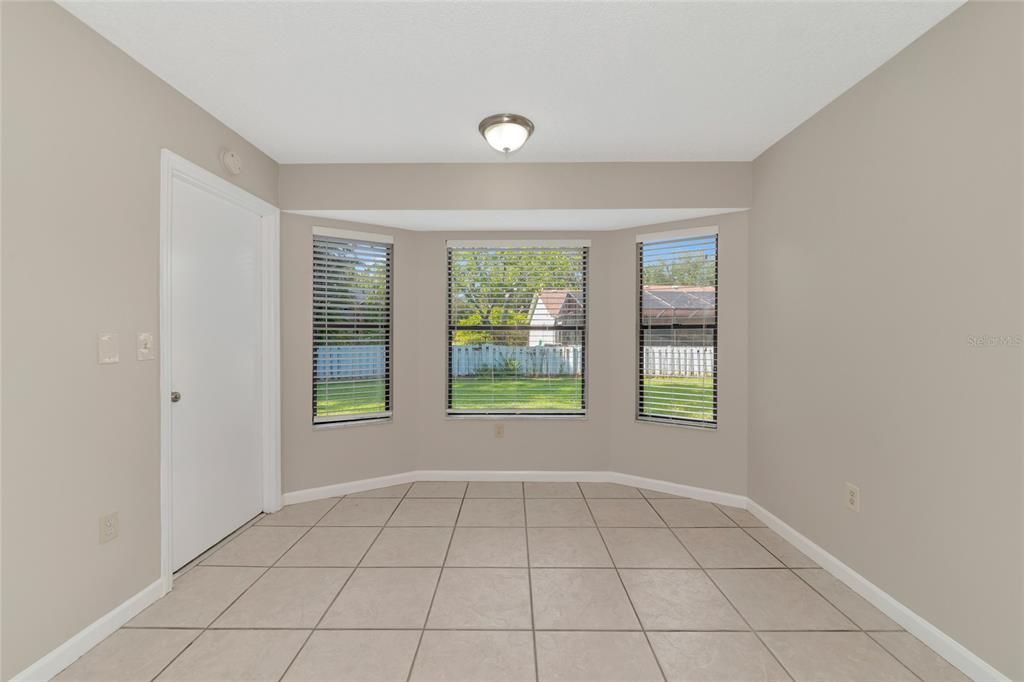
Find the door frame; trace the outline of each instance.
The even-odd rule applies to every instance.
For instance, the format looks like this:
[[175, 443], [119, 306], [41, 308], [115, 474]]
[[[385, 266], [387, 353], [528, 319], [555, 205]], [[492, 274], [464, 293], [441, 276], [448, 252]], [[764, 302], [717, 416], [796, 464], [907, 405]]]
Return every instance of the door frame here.
[[173, 222], [173, 188], [175, 180], [186, 182], [261, 217], [262, 339], [261, 426], [260, 430], [263, 512], [272, 513], [281, 508], [280, 394], [280, 319], [279, 270], [280, 213], [278, 208], [167, 149], [161, 149], [160, 275], [159, 349], [160, 367], [160, 445], [161, 577], [164, 593], [170, 591], [173, 579], [172, 559], [173, 489], [171, 409], [170, 399], [172, 370], [171, 347], [172, 330], [171, 301], [171, 231]]

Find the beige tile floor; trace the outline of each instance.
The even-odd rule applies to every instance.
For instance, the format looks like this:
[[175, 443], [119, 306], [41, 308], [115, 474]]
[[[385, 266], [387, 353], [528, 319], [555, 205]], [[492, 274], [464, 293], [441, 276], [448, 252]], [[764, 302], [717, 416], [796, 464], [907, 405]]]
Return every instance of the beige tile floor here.
[[962, 674], [744, 510], [612, 484], [422, 482], [290, 506], [275, 515], [264, 516], [176, 576], [174, 590], [65, 670], [58, 680], [128, 680], [445, 681], [564, 680], [595, 681], [898, 680], [966, 680]]

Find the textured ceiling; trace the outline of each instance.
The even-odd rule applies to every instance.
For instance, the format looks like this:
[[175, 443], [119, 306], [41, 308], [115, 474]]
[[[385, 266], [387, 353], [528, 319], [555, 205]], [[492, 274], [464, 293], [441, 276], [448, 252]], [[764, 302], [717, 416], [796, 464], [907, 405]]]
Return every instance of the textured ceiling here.
[[512, 162], [750, 160], [962, 4], [955, 2], [319, 2], [63, 2], [65, 7], [126, 52], [280, 162], [473, 162], [502, 161], [480, 138], [475, 127], [483, 116], [503, 111], [526, 114], [536, 122], [537, 133]]

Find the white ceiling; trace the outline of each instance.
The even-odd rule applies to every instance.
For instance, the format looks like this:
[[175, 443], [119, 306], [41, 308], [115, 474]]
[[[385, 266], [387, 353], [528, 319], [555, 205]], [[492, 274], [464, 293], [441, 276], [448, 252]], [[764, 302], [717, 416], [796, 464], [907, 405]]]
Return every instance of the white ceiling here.
[[914, 2], [443, 2], [81, 2], [65, 0], [64, 7], [281, 163], [454, 162], [501, 161], [476, 133], [477, 121], [494, 112], [514, 112], [532, 117], [538, 130], [512, 162], [750, 160], [961, 5], [963, 0]]
[[478, 230], [541, 230], [546, 231], [569, 230], [611, 230], [642, 226], [721, 214], [744, 210], [720, 208], [716, 209], [563, 209], [481, 210], [327, 210], [289, 211], [303, 215], [420, 231], [449, 230], [457, 231]]

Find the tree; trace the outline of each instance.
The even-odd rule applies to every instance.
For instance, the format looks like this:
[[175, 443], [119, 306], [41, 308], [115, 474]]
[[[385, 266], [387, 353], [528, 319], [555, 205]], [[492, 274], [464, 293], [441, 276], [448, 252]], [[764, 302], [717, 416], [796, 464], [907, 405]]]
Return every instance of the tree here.
[[452, 251], [450, 264], [451, 292], [450, 309], [451, 321], [460, 326], [483, 327], [456, 331], [454, 341], [457, 345], [499, 342], [511, 344], [526, 344], [531, 310], [539, 294], [544, 290], [559, 289], [580, 292], [582, 288], [583, 259], [577, 249], [559, 249], [511, 248], [507, 249], [456, 249]]
[[652, 259], [644, 263], [644, 275], [643, 279], [645, 285], [672, 285], [684, 287], [713, 286], [716, 281], [716, 261], [713, 252], [697, 257], [678, 258], [659, 260]]
[[389, 301], [389, 263], [383, 252], [377, 252], [356, 244], [337, 242], [325, 246], [325, 255], [330, 259], [321, 266], [325, 272], [320, 277], [314, 272], [314, 320], [324, 332], [314, 340], [315, 345], [360, 344], [373, 345], [382, 343], [390, 322]]

